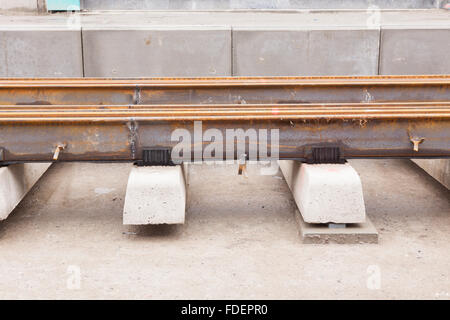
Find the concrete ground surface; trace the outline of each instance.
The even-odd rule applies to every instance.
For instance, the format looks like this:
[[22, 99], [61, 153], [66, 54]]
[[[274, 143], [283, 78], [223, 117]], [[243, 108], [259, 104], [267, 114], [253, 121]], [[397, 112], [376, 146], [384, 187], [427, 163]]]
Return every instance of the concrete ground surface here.
[[351, 245], [307, 245], [301, 243], [294, 217], [295, 204], [287, 186], [280, 173], [274, 176], [259, 175], [257, 168], [250, 167], [248, 177], [238, 176], [236, 166], [195, 165], [190, 168], [187, 221], [184, 226], [122, 226], [122, 210], [130, 164], [97, 164], [65, 163], [52, 166], [7, 220], [0, 223], [0, 299], [23, 298], [43, 299], [52, 298], [211, 299], [215, 298], [234, 299], [301, 299], [305, 298], [343, 299], [383, 298], [394, 299], [450, 299], [450, 192], [409, 160], [353, 160], [352, 164], [361, 176], [368, 215], [380, 233], [379, 244]]

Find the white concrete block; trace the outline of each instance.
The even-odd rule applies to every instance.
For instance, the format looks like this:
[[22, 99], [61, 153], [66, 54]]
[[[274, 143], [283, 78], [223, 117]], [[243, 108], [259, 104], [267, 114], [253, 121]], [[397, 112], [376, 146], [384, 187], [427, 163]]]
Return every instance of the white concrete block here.
[[182, 224], [185, 220], [186, 198], [186, 190], [185, 179], [182, 166], [164, 166], [142, 167], [134, 166], [130, 173], [127, 188], [123, 216], [123, 223], [127, 225], [168, 224]]
[[30, 163], [26, 164], [22, 164], [8, 165], [10, 166], [0, 168], [0, 220], [6, 219], [27, 193], [49, 167], [51, 163]]
[[293, 194], [295, 200], [305, 222], [310, 223], [360, 223], [365, 222], [366, 215], [361, 182], [358, 173], [348, 164], [303, 164], [297, 161], [285, 160], [279, 160], [280, 168]]

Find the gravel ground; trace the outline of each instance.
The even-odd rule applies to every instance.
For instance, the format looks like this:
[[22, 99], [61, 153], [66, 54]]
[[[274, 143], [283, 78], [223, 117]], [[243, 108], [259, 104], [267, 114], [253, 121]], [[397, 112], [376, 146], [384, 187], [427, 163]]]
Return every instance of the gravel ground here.
[[260, 176], [255, 168], [249, 168], [249, 177], [237, 176], [236, 166], [191, 165], [187, 219], [186, 225], [133, 227], [122, 225], [122, 210], [130, 164], [95, 164], [63, 163], [52, 166], [7, 220], [0, 222], [0, 298], [66, 299], [79, 298], [158, 299], [221, 299], [295, 299], [312, 298], [339, 299], [343, 298], [450, 299], [450, 192], [408, 160], [359, 160], [351, 162], [362, 177], [367, 213], [380, 233], [379, 244], [349, 245], [307, 245], [301, 243], [294, 217], [295, 204], [282, 176]]

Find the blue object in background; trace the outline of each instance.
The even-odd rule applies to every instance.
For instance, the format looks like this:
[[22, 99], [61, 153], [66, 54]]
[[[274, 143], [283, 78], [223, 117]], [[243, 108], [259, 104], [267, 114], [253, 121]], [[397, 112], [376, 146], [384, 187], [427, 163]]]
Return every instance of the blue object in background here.
[[50, 11], [79, 11], [80, 9], [80, 0], [47, 0], [47, 10]]

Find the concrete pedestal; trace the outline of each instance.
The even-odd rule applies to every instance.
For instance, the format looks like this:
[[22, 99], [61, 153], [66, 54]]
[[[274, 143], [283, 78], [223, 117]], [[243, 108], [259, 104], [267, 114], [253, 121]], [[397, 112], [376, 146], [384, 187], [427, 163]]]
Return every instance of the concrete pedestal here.
[[413, 162], [420, 167], [430, 175], [438, 181], [448, 189], [450, 190], [450, 159], [414, 159]]
[[131, 170], [128, 182], [123, 213], [123, 223], [127, 225], [168, 224], [183, 224], [185, 220], [186, 200], [186, 184], [182, 166], [167, 166], [139, 167], [136, 166]]
[[302, 164], [297, 161], [283, 160], [279, 162], [282, 173], [293, 194], [295, 200], [305, 222], [310, 223], [360, 223], [365, 222], [366, 216], [361, 181], [356, 171], [348, 164]]
[[52, 163], [35, 163], [29, 164], [16, 164], [0, 168], [0, 220], [6, 219], [27, 193], [44, 173]]

